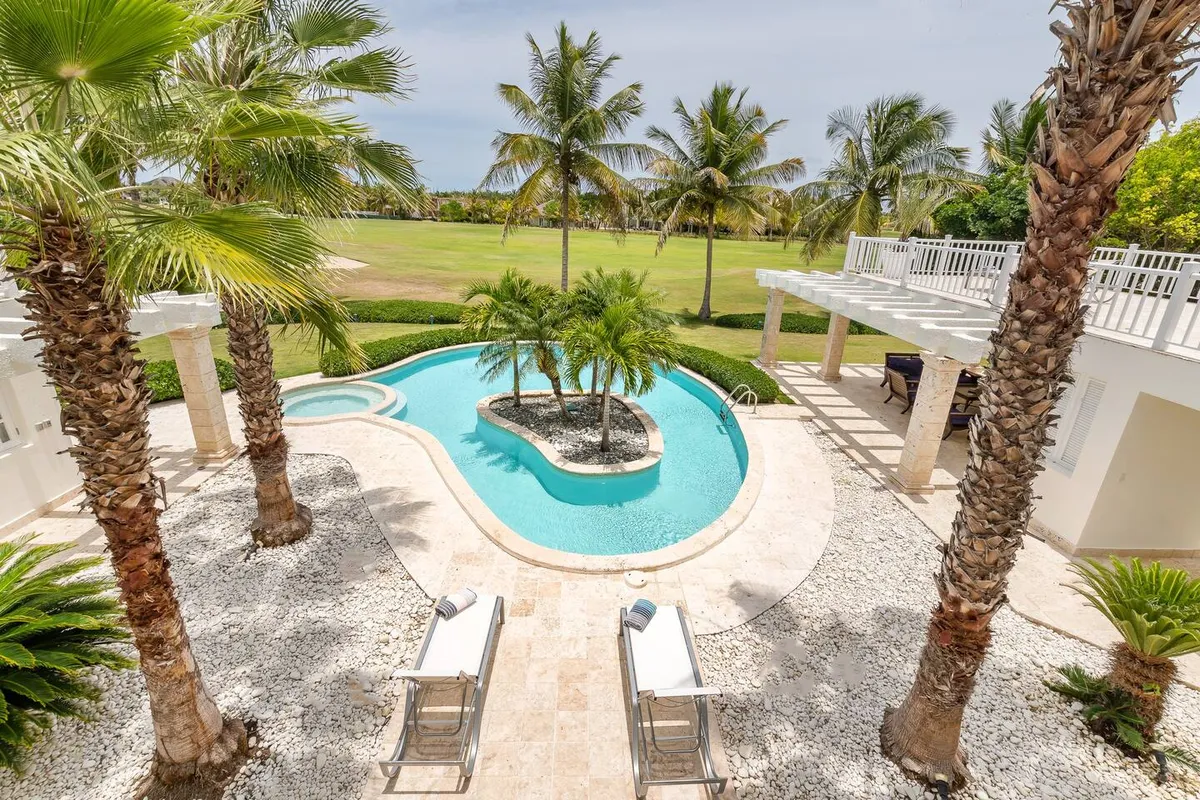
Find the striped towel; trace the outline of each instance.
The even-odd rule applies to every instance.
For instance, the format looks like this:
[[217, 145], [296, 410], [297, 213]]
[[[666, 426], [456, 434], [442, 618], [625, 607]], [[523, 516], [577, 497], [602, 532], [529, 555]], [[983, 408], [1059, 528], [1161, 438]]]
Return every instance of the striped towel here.
[[639, 632], [643, 632], [656, 612], [656, 605], [649, 601], [644, 599], [638, 599], [626, 613], [623, 624]]
[[438, 602], [435, 608], [435, 613], [444, 619], [449, 620], [476, 602], [477, 594], [473, 590], [464, 587], [457, 592], [446, 596]]

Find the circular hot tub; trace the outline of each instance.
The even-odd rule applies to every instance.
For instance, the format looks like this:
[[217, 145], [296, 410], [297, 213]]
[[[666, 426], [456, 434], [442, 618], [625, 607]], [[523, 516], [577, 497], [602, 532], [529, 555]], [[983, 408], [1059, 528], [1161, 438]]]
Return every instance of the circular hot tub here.
[[284, 392], [281, 397], [284, 417], [301, 418], [322, 418], [361, 413], [390, 414], [403, 407], [404, 399], [394, 390], [389, 387], [367, 382], [358, 381], [354, 382], [303, 387]]

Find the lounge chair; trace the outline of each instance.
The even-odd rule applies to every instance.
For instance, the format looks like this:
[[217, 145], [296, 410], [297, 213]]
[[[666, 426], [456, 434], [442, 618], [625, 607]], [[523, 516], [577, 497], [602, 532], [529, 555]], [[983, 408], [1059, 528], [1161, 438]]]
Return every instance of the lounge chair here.
[[[468, 777], [472, 774], [478, 750], [483, 709], [488, 687], [490, 666], [499, 626], [504, 622], [504, 598], [479, 594], [477, 601], [448, 620], [434, 614], [413, 668], [399, 673], [407, 682], [404, 721], [399, 739], [390, 758], [378, 763], [385, 777], [394, 777], [402, 766], [458, 766], [462, 777]], [[460, 735], [462, 739], [455, 759], [405, 759], [406, 749], [417, 739], [442, 739], [448, 741]], [[428, 704], [431, 695], [457, 697], [457, 708], [451, 704], [449, 718], [435, 718], [438, 713], [445, 715], [446, 706]]]
[[[644, 631], [639, 632], [623, 624], [628, 609], [621, 608], [621, 632], [626, 660], [630, 696], [632, 769], [637, 798], [645, 798], [649, 786], [700, 784], [710, 786], [715, 794], [723, 793], [728, 779], [718, 776], [712, 758], [709, 734], [708, 697], [722, 694], [720, 689], [704, 686], [696, 659], [691, 634], [682, 610], [673, 606], [660, 606]], [[654, 778], [651, 748], [662, 758], [692, 755], [697, 757], [702, 774], [694, 777]], [[661, 735], [656, 728], [655, 709], [661, 714], [671, 710], [684, 709], [689, 706], [695, 711], [695, 721], [687, 720], [688, 731], [681, 735]]]

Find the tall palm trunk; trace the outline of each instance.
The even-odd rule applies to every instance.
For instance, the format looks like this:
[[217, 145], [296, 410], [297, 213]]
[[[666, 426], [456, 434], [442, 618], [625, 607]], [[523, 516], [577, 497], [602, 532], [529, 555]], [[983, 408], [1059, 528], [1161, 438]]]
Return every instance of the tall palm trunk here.
[[311, 531], [312, 517], [309, 509], [294, 499], [287, 472], [288, 444], [283, 432], [283, 421], [278, 382], [274, 376], [273, 355], [266, 322], [266, 310], [259, 304], [238, 301], [223, 295], [222, 304], [228, 330], [228, 346], [237, 380], [236, 385], [248, 448], [248, 454], [255, 477], [258, 515], [251, 527], [252, 538], [260, 547], [283, 546], [303, 538]]
[[148, 692], [156, 743], [153, 775], [164, 784], [195, 778], [222, 783], [244, 759], [247, 737], [241, 720], [224, 719], [206, 688], [192, 654], [160, 537], [148, 420], [149, 390], [129, 327], [130, 313], [125, 301], [105, 294], [106, 267], [100, 247], [83, 227], [50, 215], [43, 223], [42, 258], [20, 273], [31, 290], [19, 298], [33, 324], [27, 336], [43, 340], [42, 365], [60, 395], [63, 431], [74, 439], [70, 451], [82, 473], [86, 499], [105, 535]]
[[702, 303], [698, 315], [700, 320], [708, 320], [711, 316], [711, 309], [710, 305], [712, 276], [714, 234], [715, 226], [715, 207], [709, 207], [707, 218], [707, 241], [706, 268], [704, 288]]
[[600, 364], [600, 360], [598, 358], [592, 360], [592, 369], [590, 391], [590, 396], [594, 398], [596, 396], [598, 384], [598, 376]]
[[561, 255], [561, 288], [564, 292], [568, 290], [569, 280], [568, 270], [569, 240], [569, 216], [570, 182], [564, 174], [561, 196], [561, 218], [562, 232]]
[[610, 402], [612, 376], [610, 370], [604, 382], [601, 412], [601, 421], [602, 435], [600, 447], [600, 452], [609, 452], [610, 448], [610, 431], [611, 427], [609, 406]]
[[563, 421], [569, 421], [570, 417], [561, 385], [561, 378], [558, 367], [558, 361], [550, 347], [539, 347], [537, 351], [537, 360], [539, 371], [545, 375], [551, 384], [552, 392], [558, 403]]
[[1012, 282], [980, 386], [980, 412], [971, 425], [968, 465], [959, 487], [961, 504], [935, 580], [940, 601], [933, 612], [914, 685], [900, 708], [886, 711], [880, 738], [885, 754], [931, 783], [944, 780], [954, 787], [971, 778], [958, 744], [963, 712], [990, 641], [990, 620], [1005, 598], [1006, 584], [1031, 513], [1033, 482], [1040, 469], [1053, 409], [1069, 377], [1068, 360], [1084, 325], [1081, 304], [1091, 248], [1115, 202], [1117, 188], [1162, 107], [1178, 89], [1177, 61], [1200, 16], [1200, 3], [1161, 0], [1074, 0], [1066, 3], [1071, 25], [1056, 22], [1052, 28], [1061, 41], [1062, 63], [1050, 74], [1057, 87], [1048, 115], [1048, 129], [1034, 158], [1027, 242]]
[[521, 407], [520, 382], [520, 373], [519, 358], [520, 354], [518, 346], [514, 344], [511, 358], [513, 374], [513, 403], [514, 407]]

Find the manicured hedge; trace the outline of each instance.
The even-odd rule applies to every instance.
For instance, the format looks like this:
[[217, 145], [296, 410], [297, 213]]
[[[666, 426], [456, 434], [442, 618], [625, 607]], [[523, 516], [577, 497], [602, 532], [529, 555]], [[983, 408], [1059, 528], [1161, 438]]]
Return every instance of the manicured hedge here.
[[[461, 328], [454, 327], [437, 330], [432, 330], [364, 343], [362, 347], [367, 363], [365, 371], [376, 369], [402, 360], [416, 354], [434, 349], [478, 341], [478, 337]], [[328, 351], [321, 356], [319, 364], [322, 374], [327, 377], [343, 377], [355, 374], [342, 351]]]
[[741, 384], [746, 384], [757, 394], [760, 403], [788, 402], [789, 398], [781, 392], [775, 380], [751, 363], [710, 350], [690, 345], [681, 345], [680, 365], [702, 375], [727, 391], [731, 391]]
[[[466, 306], [456, 303], [399, 299], [389, 300], [350, 300], [343, 303], [352, 320], [356, 322], [373, 323], [449, 324], [458, 323]], [[286, 321], [297, 321], [293, 315], [290, 319], [276, 311], [270, 317], [270, 322], [280, 324]]]
[[[145, 372], [148, 384], [152, 394], [152, 403], [183, 398], [183, 391], [176, 362], [172, 360], [147, 361]], [[236, 378], [232, 364], [222, 359], [215, 359], [216, 369], [221, 390], [225, 391], [235, 388]]]
[[[825, 317], [794, 312], [786, 312], [782, 315], [781, 331], [789, 333], [822, 334], [827, 332], [829, 319]], [[714, 325], [727, 328], [761, 330], [763, 329], [765, 314], [743, 313], [741, 314], [726, 314], [716, 317], [711, 321]], [[851, 321], [848, 332], [852, 335], [879, 335], [883, 333], [859, 322]]]

